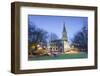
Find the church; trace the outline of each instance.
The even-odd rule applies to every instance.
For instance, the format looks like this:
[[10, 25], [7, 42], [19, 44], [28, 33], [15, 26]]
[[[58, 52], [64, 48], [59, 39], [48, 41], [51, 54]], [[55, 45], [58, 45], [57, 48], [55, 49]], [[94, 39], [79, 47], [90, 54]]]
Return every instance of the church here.
[[[67, 32], [65, 25], [65, 22], [63, 25], [62, 35], [61, 39], [51, 40], [47, 43], [44, 43], [40, 42], [37, 46], [37, 50], [33, 52], [33, 54], [40, 55], [48, 55], [53, 56], [51, 55], [55, 56], [53, 55], [57, 56], [55, 55], [66, 54], [75, 54], [79, 53], [79, 49], [70, 44], [69, 43], [68, 39]], [[31, 48], [34, 49], [34, 48], [35, 47]]]
[[48, 49], [48, 53], [53, 54], [61, 54], [66, 53], [66, 50], [67, 52], [70, 48], [70, 45], [68, 41], [67, 30], [66, 32], [65, 22], [63, 25], [62, 36], [62, 38], [58, 40], [54, 40], [49, 42], [47, 46]]

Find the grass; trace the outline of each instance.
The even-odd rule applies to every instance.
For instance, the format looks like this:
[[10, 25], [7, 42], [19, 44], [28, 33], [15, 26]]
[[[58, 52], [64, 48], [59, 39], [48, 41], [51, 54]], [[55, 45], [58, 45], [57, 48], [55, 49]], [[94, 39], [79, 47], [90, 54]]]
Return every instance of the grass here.
[[63, 59], [74, 59], [87, 58], [88, 56], [86, 53], [82, 52], [78, 54], [63, 54], [56, 56], [34, 56], [29, 58], [29, 60], [50, 60]]

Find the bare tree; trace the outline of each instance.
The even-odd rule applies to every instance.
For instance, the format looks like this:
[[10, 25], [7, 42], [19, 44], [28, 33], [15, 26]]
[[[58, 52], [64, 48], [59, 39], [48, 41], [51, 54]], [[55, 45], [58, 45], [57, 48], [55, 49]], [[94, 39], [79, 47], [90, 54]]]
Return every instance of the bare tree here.
[[72, 42], [72, 44], [76, 47], [80, 49], [80, 51], [88, 52], [88, 30], [87, 26], [84, 26], [82, 29], [82, 30], [77, 33], [76, 34], [73, 39]]
[[58, 39], [60, 38], [54, 33], [50, 33], [49, 36], [49, 41], [59, 40]]
[[[29, 22], [28, 25], [28, 47], [30, 52], [31, 50], [31, 53], [37, 49], [37, 44], [40, 42], [46, 43], [47, 41], [47, 36], [48, 38], [47, 33], [48, 32], [44, 30], [37, 27], [36, 26], [34, 23]], [[34, 49], [30, 49], [32, 48], [33, 45], [34, 47]]]

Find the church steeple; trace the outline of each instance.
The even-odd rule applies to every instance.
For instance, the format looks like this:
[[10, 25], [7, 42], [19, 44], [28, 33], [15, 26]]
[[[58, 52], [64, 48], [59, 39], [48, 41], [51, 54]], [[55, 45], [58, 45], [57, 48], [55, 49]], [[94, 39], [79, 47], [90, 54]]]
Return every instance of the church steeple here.
[[62, 39], [67, 41], [68, 40], [67, 37], [67, 33], [65, 25], [65, 23], [64, 21], [63, 27], [62, 38]]
[[63, 32], [66, 32], [65, 22], [63, 25]]

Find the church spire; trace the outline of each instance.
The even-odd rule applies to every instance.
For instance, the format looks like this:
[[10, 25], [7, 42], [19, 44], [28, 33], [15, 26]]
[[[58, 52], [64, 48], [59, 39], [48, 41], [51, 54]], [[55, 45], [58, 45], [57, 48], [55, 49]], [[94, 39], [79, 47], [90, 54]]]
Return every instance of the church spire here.
[[64, 21], [63, 28], [63, 32], [66, 32], [65, 22]]
[[63, 27], [62, 38], [63, 40], [67, 40], [67, 33], [65, 25], [65, 23], [64, 21]]

